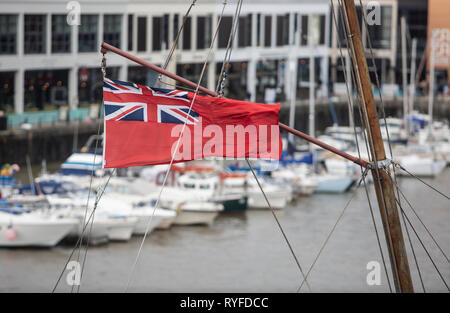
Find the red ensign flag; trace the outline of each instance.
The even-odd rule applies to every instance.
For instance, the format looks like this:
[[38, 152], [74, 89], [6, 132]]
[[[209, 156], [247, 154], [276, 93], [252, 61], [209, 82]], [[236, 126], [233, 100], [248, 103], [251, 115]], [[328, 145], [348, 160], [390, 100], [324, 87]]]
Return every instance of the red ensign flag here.
[[244, 158], [280, 159], [282, 147], [278, 124], [279, 104], [263, 104], [197, 95], [191, 109], [190, 107], [194, 94], [189, 92], [154, 88], [131, 83], [111, 80], [105, 78], [103, 92], [105, 113], [104, 150], [104, 168], [113, 168], [146, 165], [167, 164], [174, 158], [174, 163], [209, 157]]

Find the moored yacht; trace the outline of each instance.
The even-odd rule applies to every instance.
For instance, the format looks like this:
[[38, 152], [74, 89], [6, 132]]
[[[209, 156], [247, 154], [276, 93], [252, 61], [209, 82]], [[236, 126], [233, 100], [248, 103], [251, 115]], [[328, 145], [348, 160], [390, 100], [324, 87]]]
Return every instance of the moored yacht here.
[[0, 246], [5, 247], [23, 247], [27, 246], [52, 247], [56, 245], [74, 229], [78, 223], [77, 219], [63, 217], [58, 214], [53, 212], [39, 211], [28, 212], [23, 210], [13, 209], [11, 210], [0, 210]]

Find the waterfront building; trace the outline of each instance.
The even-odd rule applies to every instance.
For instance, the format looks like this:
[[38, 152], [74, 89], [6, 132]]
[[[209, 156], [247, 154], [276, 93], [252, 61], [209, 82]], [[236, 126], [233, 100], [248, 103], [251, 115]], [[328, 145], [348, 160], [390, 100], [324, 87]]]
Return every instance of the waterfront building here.
[[[19, 113], [30, 110], [55, 109], [64, 104], [73, 108], [101, 102], [100, 43], [105, 41], [157, 65], [162, 65], [173, 42], [190, 2], [182, 0], [151, 1], [129, 0], [114, 0], [80, 1], [80, 25], [69, 26], [67, 22], [68, 9], [66, 1], [5, 0], [0, 3], [0, 78], [3, 90], [1, 110]], [[280, 1], [248, 0], [242, 7], [239, 19], [239, 24], [233, 44], [225, 94], [230, 97], [262, 101], [274, 93], [278, 101], [290, 96], [291, 78], [296, 76], [308, 78], [308, 57], [313, 52], [317, 59], [316, 64], [318, 93], [324, 93], [328, 79], [328, 56], [329, 6], [327, 0]], [[220, 15], [222, 1], [198, 1], [193, 8], [182, 33], [175, 55], [177, 65], [171, 65], [178, 75], [197, 81]], [[204, 85], [211, 89], [216, 89], [218, 75], [223, 62], [236, 8], [237, 1], [228, 1], [218, 37], [215, 43], [204, 79]], [[156, 81], [157, 75], [130, 61], [110, 53], [107, 57], [108, 77], [151, 85]], [[303, 84], [299, 83], [298, 97], [302, 97]], [[313, 33], [316, 37], [308, 41]]]
[[[73, 110], [101, 103], [102, 89], [100, 43], [104, 41], [157, 65], [163, 65], [169, 50], [173, 43], [190, 2], [183, 0], [117, 0], [75, 1], [79, 6], [79, 25], [69, 25], [68, 21], [76, 12], [76, 8], [69, 6], [74, 1], [46, 0], [2, 0], [0, 5], [0, 110], [8, 114], [42, 110], [50, 111], [66, 107]], [[233, 43], [224, 96], [263, 102], [285, 101], [290, 99], [295, 85], [297, 99], [308, 99], [310, 56], [314, 54], [316, 98], [326, 97], [328, 87], [334, 95], [344, 94], [344, 72], [347, 66], [340, 61], [339, 41], [344, 49], [346, 45], [343, 32], [336, 29], [329, 0], [245, 0], [240, 13], [239, 22]], [[194, 6], [186, 22], [173, 58], [168, 69], [192, 81], [197, 81], [219, 19], [223, 0], [201, 0]], [[383, 85], [401, 86], [398, 37], [400, 7], [410, 13], [411, 32], [425, 22], [417, 18], [421, 13], [426, 16], [422, 4], [404, 5], [404, 0], [380, 0], [382, 25], [369, 26], [378, 75]], [[214, 44], [202, 85], [216, 90], [238, 1], [228, 1], [217, 39]], [[108, 53], [107, 58], [107, 75], [111, 78], [151, 85], [156, 82], [158, 75], [124, 58]], [[367, 46], [367, 30], [363, 27], [362, 34]], [[166, 79], [161, 87], [172, 87]], [[341, 20], [338, 16], [338, 27], [342, 30]], [[355, 0], [360, 11], [359, 0]], [[363, 0], [364, 7], [369, 1]]]

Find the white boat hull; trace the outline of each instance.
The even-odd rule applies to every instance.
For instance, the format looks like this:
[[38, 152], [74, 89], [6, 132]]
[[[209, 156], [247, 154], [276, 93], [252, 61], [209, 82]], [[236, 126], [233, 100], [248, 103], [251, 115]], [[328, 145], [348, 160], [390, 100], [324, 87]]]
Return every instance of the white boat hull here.
[[174, 221], [176, 217], [176, 216], [173, 217], [163, 218], [160, 223], [156, 226], [156, 229], [161, 230], [165, 230], [170, 228]]
[[[133, 231], [133, 235], [144, 235], [147, 230], [147, 234], [151, 233], [161, 222], [164, 218], [157, 216], [153, 216], [152, 221], [151, 219], [150, 225], [148, 225], [150, 218], [150, 216], [140, 216], [135, 226]], [[147, 229], [147, 225], [148, 227], [148, 232]]]
[[[443, 160], [434, 160], [430, 158], [420, 158], [416, 156], [406, 156], [400, 157], [398, 159], [399, 162], [407, 171], [416, 176], [432, 177], [439, 175], [443, 171], [447, 164], [447, 162]], [[401, 175], [409, 175], [405, 171], [401, 170], [397, 172]]]
[[[74, 220], [66, 219], [66, 221], [39, 221], [35, 222], [31, 221], [21, 222], [19, 217], [13, 217], [11, 218], [1, 218], [0, 223], [0, 246], [5, 247], [23, 247], [27, 246], [52, 247], [56, 245], [76, 227], [78, 221]], [[15, 235], [13, 236], [7, 235], [12, 231]]]
[[218, 214], [218, 212], [212, 211], [183, 211], [182, 209], [182, 211], [178, 213], [173, 222], [174, 225], [208, 225], [208, 226], [212, 225], [214, 220]]
[[[248, 209], [271, 209], [267, 202], [264, 196], [260, 190], [257, 192], [250, 192], [248, 198]], [[289, 197], [287, 194], [280, 192], [272, 193], [265, 193], [273, 209], [283, 209], [287, 204]]]
[[319, 183], [315, 191], [317, 193], [341, 193], [345, 192], [351, 187], [354, 182], [354, 179], [349, 177], [330, 177], [322, 178], [322, 177], [318, 179], [318, 183]]
[[105, 232], [108, 239], [112, 241], [126, 241], [130, 240], [137, 222], [137, 218], [132, 218], [126, 217], [128, 218], [99, 218], [96, 220], [94, 220], [93, 229], [99, 232]]

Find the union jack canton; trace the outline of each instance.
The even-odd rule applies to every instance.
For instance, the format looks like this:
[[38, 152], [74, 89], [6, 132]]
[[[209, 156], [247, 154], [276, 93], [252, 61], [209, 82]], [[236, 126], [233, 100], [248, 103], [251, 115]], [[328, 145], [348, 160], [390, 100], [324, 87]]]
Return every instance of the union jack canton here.
[[116, 121], [136, 121], [147, 122], [170, 123], [184, 123], [192, 125], [199, 121], [199, 114], [193, 110], [189, 108], [191, 101], [188, 96], [188, 92], [182, 91], [157, 88], [139, 85], [132, 83], [113, 80], [105, 78], [103, 87], [105, 116], [105, 120]]

